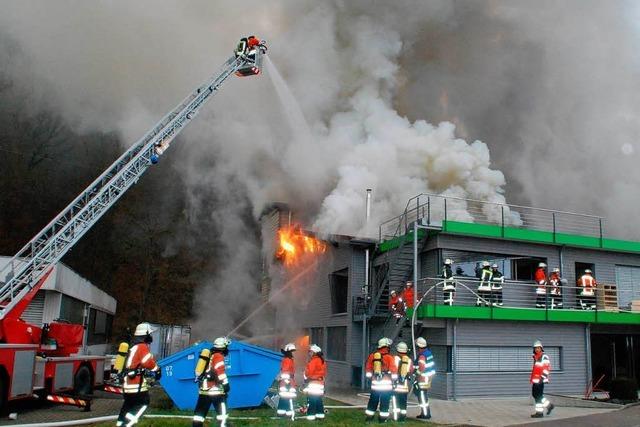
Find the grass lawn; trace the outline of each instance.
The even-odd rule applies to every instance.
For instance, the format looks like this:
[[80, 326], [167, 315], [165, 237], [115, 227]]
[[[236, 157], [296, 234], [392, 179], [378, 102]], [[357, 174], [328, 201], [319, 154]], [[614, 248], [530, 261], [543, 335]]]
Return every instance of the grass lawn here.
[[[230, 411], [230, 423], [234, 426], [284, 426], [303, 423], [312, 424], [303, 417], [296, 414], [296, 421], [275, 418], [275, 410], [266, 406], [250, 409], [235, 409]], [[156, 408], [152, 400], [152, 406], [146, 414], [177, 415], [185, 415], [190, 418], [145, 418], [137, 425], [142, 427], [153, 426], [161, 427], [180, 426], [191, 426], [192, 411], [182, 411], [172, 408], [161, 397]], [[326, 419], [318, 424], [329, 426], [359, 426], [364, 424], [364, 409], [327, 409]], [[432, 424], [409, 418], [405, 423], [389, 423], [405, 426], [428, 426]], [[325, 405], [344, 405], [340, 402], [329, 399], [324, 399]], [[113, 422], [94, 424], [93, 427], [101, 427], [114, 426]], [[307, 402], [304, 398], [299, 398], [298, 403], [302, 406]], [[210, 420], [206, 425], [215, 425], [214, 420]], [[216, 416], [211, 411], [208, 416]]]

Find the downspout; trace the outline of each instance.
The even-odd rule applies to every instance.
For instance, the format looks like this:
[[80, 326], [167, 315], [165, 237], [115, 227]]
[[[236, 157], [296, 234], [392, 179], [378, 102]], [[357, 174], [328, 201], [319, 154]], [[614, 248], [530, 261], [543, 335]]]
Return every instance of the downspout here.
[[[361, 389], [365, 391], [365, 367], [368, 347], [367, 324], [368, 307], [367, 300], [369, 292], [369, 281], [370, 259], [369, 247], [365, 251], [365, 274], [363, 290], [363, 300], [365, 308], [362, 325], [362, 356], [361, 379]], [[366, 189], [366, 208], [365, 225], [369, 223], [371, 204], [371, 189]]]
[[457, 379], [457, 327], [459, 320], [457, 317], [453, 325], [452, 362], [452, 400], [456, 400], [457, 396], [456, 395], [457, 389], [456, 391]]
[[585, 327], [585, 342], [586, 364], [586, 386], [588, 387], [592, 380], [592, 370], [591, 353], [590, 332], [591, 326], [588, 322]]

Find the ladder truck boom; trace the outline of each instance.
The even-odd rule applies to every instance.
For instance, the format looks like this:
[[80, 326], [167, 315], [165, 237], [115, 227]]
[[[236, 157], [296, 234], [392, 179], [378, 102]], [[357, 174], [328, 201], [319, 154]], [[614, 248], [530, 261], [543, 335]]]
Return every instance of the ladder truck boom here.
[[[214, 96], [225, 80], [233, 74], [241, 76], [258, 74], [266, 47], [262, 44], [250, 52], [238, 52], [226, 61], [217, 73], [210, 79], [191, 93], [121, 156], [18, 252], [0, 271], [0, 321], [14, 311], [23, 310], [26, 306], [23, 300], [32, 297], [41, 285], [46, 274], [80, 239], [99, 219], [145, 172], [165, 151], [171, 142], [195, 116], [203, 105]], [[19, 317], [13, 312], [12, 317]]]

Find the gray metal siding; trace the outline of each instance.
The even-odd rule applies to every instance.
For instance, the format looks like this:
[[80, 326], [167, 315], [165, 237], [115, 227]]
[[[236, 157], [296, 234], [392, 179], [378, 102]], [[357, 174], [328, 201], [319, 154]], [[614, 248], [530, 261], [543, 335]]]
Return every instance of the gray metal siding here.
[[[561, 347], [562, 361], [552, 360], [551, 383], [544, 389], [554, 393], [581, 394], [587, 385], [587, 356], [585, 350], [585, 324], [567, 324], [483, 321], [460, 321], [457, 328], [457, 346], [498, 346], [502, 345], [531, 347], [533, 340], [540, 339], [544, 345]], [[521, 372], [457, 373], [456, 393], [457, 397], [476, 396], [494, 396], [527, 395], [530, 391], [529, 377], [530, 371]]]
[[43, 319], [45, 304], [45, 294], [50, 293], [50, 291], [40, 290], [36, 294], [25, 310], [20, 317], [23, 320], [33, 325], [39, 326], [43, 324]]

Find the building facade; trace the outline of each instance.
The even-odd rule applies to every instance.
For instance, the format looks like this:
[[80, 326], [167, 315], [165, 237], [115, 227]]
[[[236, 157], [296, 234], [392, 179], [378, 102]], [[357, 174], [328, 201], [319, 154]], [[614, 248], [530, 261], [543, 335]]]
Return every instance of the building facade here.
[[[389, 313], [388, 296], [391, 289], [401, 290], [408, 280], [417, 279], [418, 296], [424, 297], [417, 309], [413, 333], [426, 338], [434, 354], [438, 372], [431, 393], [442, 398], [528, 394], [532, 341], [541, 340], [551, 360], [553, 372], [549, 392], [583, 395], [593, 381], [601, 380], [602, 389], [615, 377], [635, 377], [640, 383], [640, 313], [632, 311], [640, 300], [640, 243], [604, 238], [602, 219], [590, 216], [423, 195], [407, 205], [413, 207], [380, 227], [380, 237], [374, 241], [344, 236], [328, 236], [327, 251], [319, 258], [315, 274], [301, 285], [304, 297], [296, 298], [296, 304], [284, 307], [275, 305], [274, 330], [283, 339], [301, 335], [326, 349], [329, 383], [342, 386], [361, 386], [364, 353], [371, 351], [381, 336], [411, 342], [410, 322], [395, 324]], [[476, 270], [483, 261], [496, 264], [505, 277], [502, 307], [478, 299]], [[543, 308], [536, 307], [536, 287], [533, 276], [540, 261], [548, 265], [547, 273], [558, 267], [564, 280], [560, 297], [547, 289]], [[583, 310], [578, 302], [576, 282], [586, 269], [592, 270], [598, 283], [596, 310]], [[457, 286], [453, 306], [444, 306], [441, 276], [443, 260], [452, 259]], [[366, 248], [371, 254], [369, 291], [364, 293]]]

